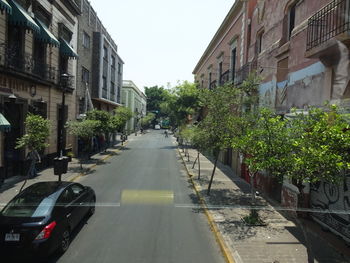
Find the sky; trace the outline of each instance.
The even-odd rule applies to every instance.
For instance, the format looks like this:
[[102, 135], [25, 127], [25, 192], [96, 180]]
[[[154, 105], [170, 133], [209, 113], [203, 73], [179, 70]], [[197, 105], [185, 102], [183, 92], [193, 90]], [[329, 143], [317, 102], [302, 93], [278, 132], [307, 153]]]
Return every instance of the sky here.
[[114, 40], [118, 46], [118, 54], [124, 62], [123, 80], [132, 80], [142, 91], [144, 86], [150, 87], [155, 85], [167, 87], [175, 87], [179, 81], [187, 80], [193, 82], [194, 78], [191, 73], [233, 4], [235, 0], [91, 0], [92, 6]]

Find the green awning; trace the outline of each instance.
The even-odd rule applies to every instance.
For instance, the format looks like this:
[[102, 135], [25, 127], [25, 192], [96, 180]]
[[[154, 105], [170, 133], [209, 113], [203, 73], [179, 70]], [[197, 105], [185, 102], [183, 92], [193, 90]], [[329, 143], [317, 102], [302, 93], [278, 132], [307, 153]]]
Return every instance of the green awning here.
[[5, 10], [8, 14], [12, 14], [12, 8], [9, 3], [5, 0], [0, 0], [0, 10], [3, 11]]
[[42, 42], [55, 46], [60, 46], [60, 42], [57, 39], [49, 30], [44, 23], [40, 22], [41, 21], [35, 18], [35, 22], [39, 25], [40, 29], [40, 33], [35, 33], [35, 38], [41, 41]]
[[5, 132], [9, 132], [11, 128], [11, 125], [10, 124], [4, 116], [0, 113], [0, 131]]
[[59, 39], [60, 43], [60, 53], [64, 56], [75, 58], [78, 58], [78, 55], [74, 50], [69, 44], [68, 42], [61, 38]]
[[9, 0], [9, 2], [12, 8], [12, 13], [9, 17], [9, 23], [15, 25], [23, 26], [31, 29], [35, 32], [39, 33], [40, 32], [40, 28], [35, 22], [31, 16], [18, 4], [14, 1], [13, 0]]

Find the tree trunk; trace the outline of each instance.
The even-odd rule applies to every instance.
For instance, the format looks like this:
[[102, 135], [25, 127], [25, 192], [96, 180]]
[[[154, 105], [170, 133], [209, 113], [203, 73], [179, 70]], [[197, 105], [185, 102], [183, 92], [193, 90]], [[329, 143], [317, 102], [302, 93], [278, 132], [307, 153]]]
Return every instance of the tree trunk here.
[[200, 178], [200, 153], [199, 150], [197, 154], [199, 155], [197, 155], [198, 163], [198, 181]]
[[194, 167], [198, 159], [198, 156], [197, 156], [193, 164], [192, 169], [194, 169]]
[[187, 146], [187, 154], [188, 162], [190, 162], [189, 149], [188, 150], [189, 146], [188, 144]]
[[217, 163], [219, 156], [219, 150], [217, 154], [216, 154], [214, 166], [211, 177], [208, 187], [207, 191], [207, 195], [210, 195], [211, 186], [213, 181], [213, 179], [217, 165]]
[[251, 189], [251, 205], [255, 205], [256, 198], [255, 197], [255, 190], [254, 183], [255, 173], [253, 173], [249, 172], [250, 179]]

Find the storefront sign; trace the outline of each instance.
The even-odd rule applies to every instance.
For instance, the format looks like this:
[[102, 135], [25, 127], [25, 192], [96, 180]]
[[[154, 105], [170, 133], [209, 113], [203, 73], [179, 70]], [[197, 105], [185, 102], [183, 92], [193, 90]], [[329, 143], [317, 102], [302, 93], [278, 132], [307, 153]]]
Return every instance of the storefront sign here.
[[3, 75], [0, 75], [0, 91], [9, 93], [16, 92], [28, 92], [32, 97], [36, 95], [36, 86], [32, 84], [22, 80], [11, 78], [8, 77]]

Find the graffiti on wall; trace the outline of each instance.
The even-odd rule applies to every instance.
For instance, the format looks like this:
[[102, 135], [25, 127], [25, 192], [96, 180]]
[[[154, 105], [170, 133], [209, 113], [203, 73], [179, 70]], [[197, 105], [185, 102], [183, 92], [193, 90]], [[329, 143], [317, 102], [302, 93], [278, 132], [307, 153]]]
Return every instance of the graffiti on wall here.
[[331, 230], [336, 232], [346, 240], [350, 241], [350, 177], [348, 176], [343, 182], [338, 185], [331, 184], [326, 182], [320, 182], [316, 183], [311, 186], [311, 207], [318, 210], [325, 211], [331, 211], [329, 212], [316, 212], [312, 213], [313, 218], [320, 223], [326, 226]]

